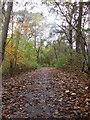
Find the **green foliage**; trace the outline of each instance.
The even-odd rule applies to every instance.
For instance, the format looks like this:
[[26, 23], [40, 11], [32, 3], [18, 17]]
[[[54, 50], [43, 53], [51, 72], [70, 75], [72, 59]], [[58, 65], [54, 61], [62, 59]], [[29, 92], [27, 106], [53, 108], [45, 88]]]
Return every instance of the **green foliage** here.
[[86, 28], [88, 29], [83, 29], [83, 31], [88, 32], [90, 32], [90, 28]]
[[33, 61], [31, 62], [27, 60], [25, 61], [24, 62], [24, 66], [26, 66], [26, 68], [36, 69], [36, 68], [40, 67], [39, 63], [38, 65], [36, 61]]
[[52, 63], [52, 67], [53, 66], [57, 68], [58, 68], [62, 67], [68, 63], [69, 58], [70, 57], [64, 54], [61, 54], [58, 59], [53, 61]]
[[8, 61], [6, 59], [6, 57], [2, 64], [2, 73], [8, 72], [9, 70], [10, 63], [8, 63]]
[[[23, 66], [27, 68], [35, 69], [36, 68], [40, 66], [37, 64], [36, 57], [36, 52], [34, 48], [33, 47], [33, 42], [31, 41], [24, 40], [24, 45], [21, 39], [19, 40], [19, 44], [18, 44], [18, 40], [14, 38], [12, 41], [14, 42], [11, 42], [10, 40], [9, 44], [7, 40], [7, 44], [8, 43], [6, 47], [5, 58], [2, 65], [2, 72], [4, 73], [9, 72], [10, 68], [10, 63], [11, 65], [10, 61], [11, 63], [12, 61], [12, 65], [15, 70], [17, 66], [18, 67], [21, 66], [19, 67]], [[15, 65], [15, 58], [16, 60], [16, 66]], [[18, 49], [16, 46], [18, 45]], [[15, 54], [16, 51], [16, 56]]]
[[[16, 69], [17, 67], [24, 68], [26, 67], [27, 68], [35, 69], [41, 66], [53, 66], [59, 68], [64, 66], [68, 64], [68, 65], [72, 65], [78, 67], [82, 67], [82, 63], [84, 59], [83, 55], [77, 54], [73, 54], [76, 53], [73, 48], [73, 50], [71, 50], [71, 46], [68, 44], [67, 43], [66, 39], [69, 40], [70, 34], [69, 33], [71, 29], [69, 30], [69, 27], [66, 23], [66, 26], [62, 26], [62, 30], [61, 31], [58, 27], [60, 26], [53, 26], [51, 22], [49, 25], [48, 21], [44, 26], [44, 19], [48, 19], [47, 18], [42, 12], [42, 14], [38, 12], [33, 11], [33, 12], [28, 11], [26, 7], [25, 6], [25, 10], [21, 10], [14, 13], [16, 14], [13, 16], [13, 20], [10, 20], [11, 25], [13, 22], [13, 38], [10, 38], [9, 34], [8, 33], [7, 43], [5, 51], [5, 59], [3, 62], [2, 72], [7, 72], [9, 71], [11, 66]], [[66, 17], [69, 19], [70, 18], [70, 22], [72, 23], [73, 22], [70, 17], [70, 16], [77, 13], [75, 13], [71, 14], [71, 9], [74, 9], [70, 2], [71, 0], [68, 2], [63, 3], [65, 4], [61, 4], [65, 9], [66, 7], [67, 15]], [[46, 34], [45, 43], [46, 41], [47, 46], [44, 45], [44, 43], [43, 38], [45, 34], [44, 32], [47, 31], [45, 25], [47, 26], [47, 25], [51, 26], [48, 30], [50, 29], [50, 32], [48, 37], [47, 36], [47, 32]], [[51, 5], [56, 2], [53, 0], [41, 0], [41, 2], [45, 3], [49, 8], [49, 2]], [[83, 30], [85, 38], [88, 35], [86, 35], [89, 31], [90, 33], [90, 28], [85, 29], [81, 28]], [[56, 39], [50, 40], [50, 42], [48, 38], [49, 37], [54, 38], [53, 35], [54, 35], [53, 32], [55, 32]], [[75, 35], [72, 35], [72, 39], [73, 41], [71, 43], [75, 41], [76, 38]], [[37, 8], [33, 5], [31, 5], [31, 11], [35, 9]], [[90, 68], [90, 58], [88, 58], [88, 65]], [[51, 6], [51, 10], [49, 12], [55, 11], [53, 8], [53, 6]], [[77, 11], [79, 6], [80, 5], [75, 5]], [[65, 32], [63, 27], [66, 27]], [[72, 29], [72, 34], [73, 32], [73, 27]], [[55, 28], [56, 30], [53, 29], [53, 27]], [[68, 42], [69, 43], [71, 41], [68, 41]], [[58, 7], [58, 5], [55, 6]], [[10, 30], [11, 32], [11, 27]], [[1, 33], [0, 35], [1, 37]], [[1, 42], [0, 44], [1, 46]]]

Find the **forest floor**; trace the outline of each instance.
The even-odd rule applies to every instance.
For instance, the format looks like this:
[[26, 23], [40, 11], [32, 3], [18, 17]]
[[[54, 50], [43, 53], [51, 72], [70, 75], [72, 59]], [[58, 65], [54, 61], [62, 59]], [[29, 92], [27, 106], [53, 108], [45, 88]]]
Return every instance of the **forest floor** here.
[[3, 80], [3, 95], [2, 102], [3, 100], [2, 114], [3, 118], [23, 118], [23, 119], [27, 118], [32, 120], [35, 119], [41, 120], [44, 119], [48, 119], [52, 120], [57, 118], [60, 120], [90, 120], [89, 101], [90, 103], [90, 94], [88, 90], [87, 84], [87, 78], [82, 77], [84, 76], [79, 76], [75, 73], [71, 72], [73, 73], [66, 72], [62, 70], [59, 70], [55, 68], [43, 67], [31, 72], [25, 72], [18, 75], [10, 78], [10, 79]]

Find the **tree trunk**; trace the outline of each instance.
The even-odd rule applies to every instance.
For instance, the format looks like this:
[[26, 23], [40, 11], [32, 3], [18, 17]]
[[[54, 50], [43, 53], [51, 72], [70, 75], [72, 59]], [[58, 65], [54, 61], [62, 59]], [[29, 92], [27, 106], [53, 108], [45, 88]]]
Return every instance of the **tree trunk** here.
[[19, 45], [20, 33], [21, 32], [17, 31], [17, 39], [14, 52], [14, 69], [16, 67], [17, 63], [17, 59], [18, 49]]
[[[89, 30], [88, 37], [88, 88], [90, 92], [90, 32]], [[88, 18], [88, 28], [90, 28], [90, 5], [89, 5]]]
[[[0, 31], [2, 30], [1, 26], [2, 24], [2, 12], [1, 1], [0, 2]], [[1, 44], [2, 38], [0, 37], [0, 65], [1, 65], [2, 59], [2, 42]], [[1, 31], [0, 34], [1, 37]]]
[[[88, 71], [90, 71], [90, 32], [89, 30], [88, 37]], [[88, 26], [90, 29], [90, 5], [89, 5], [88, 18]]]
[[13, 2], [8, 2], [7, 13], [6, 11], [5, 21], [4, 25], [2, 29], [2, 62], [4, 60], [4, 56], [5, 52], [6, 42], [8, 30], [10, 18], [11, 13], [13, 5]]
[[76, 52], [79, 53], [80, 52], [80, 48], [81, 36], [81, 27], [82, 19], [83, 7], [83, 3], [81, 2], [79, 2], [79, 11], [78, 22], [77, 26], [76, 39]]
[[72, 55], [73, 44], [72, 37], [72, 28], [71, 24], [72, 26], [72, 21], [74, 12], [76, 5], [74, 4], [72, 9], [71, 10], [70, 14], [70, 18], [69, 22], [70, 20], [69, 29], [69, 41], [70, 51], [71, 57]]
[[58, 59], [57, 50], [55, 46], [55, 45], [54, 41], [53, 44], [54, 52], [56, 60]]
[[[72, 27], [73, 26], [69, 25], [69, 40], [70, 52], [71, 58], [72, 56], [72, 48], [73, 50], [72, 42], [73, 44], [72, 39]], [[72, 18], [71, 17], [70, 24], [72, 22]]]
[[40, 63], [40, 45], [37, 51], [36, 49], [37, 53], [37, 63]]

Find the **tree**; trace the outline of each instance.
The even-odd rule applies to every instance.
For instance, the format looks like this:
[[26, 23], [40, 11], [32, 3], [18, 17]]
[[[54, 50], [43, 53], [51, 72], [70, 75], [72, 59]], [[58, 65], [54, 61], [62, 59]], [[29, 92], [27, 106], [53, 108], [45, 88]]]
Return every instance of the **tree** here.
[[2, 60], [3, 62], [4, 58], [6, 43], [7, 37], [9, 24], [10, 18], [11, 13], [13, 5], [13, 2], [8, 2], [7, 11], [6, 10], [5, 20], [2, 30]]
[[79, 10], [78, 21], [76, 35], [76, 52], [80, 52], [80, 48], [81, 38], [81, 29], [82, 19], [83, 7], [83, 3], [81, 2], [79, 2]]
[[[90, 71], [90, 31], [89, 29], [88, 36], [88, 71]], [[87, 7], [89, 8], [88, 13], [88, 27], [90, 27], [90, 5]]]

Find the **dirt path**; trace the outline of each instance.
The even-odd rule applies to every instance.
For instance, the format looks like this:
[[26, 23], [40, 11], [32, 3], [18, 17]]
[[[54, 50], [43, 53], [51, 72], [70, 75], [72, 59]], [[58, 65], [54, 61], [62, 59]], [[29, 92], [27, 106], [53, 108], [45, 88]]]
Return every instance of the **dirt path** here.
[[74, 119], [80, 120], [81, 119], [85, 120], [88, 119], [88, 113], [89, 115], [88, 106], [88, 101], [86, 101], [86, 99], [88, 100], [87, 82], [84, 80], [81, 82], [77, 77], [75, 74], [71, 75], [69, 73], [67, 74], [58, 70], [54, 68], [40, 68], [42, 69], [38, 69], [33, 72], [28, 72], [15, 77], [11, 78], [5, 82], [4, 80], [3, 83], [4, 88], [3, 99], [3, 117], [10, 118], [32, 118], [30, 119], [37, 118], [58, 118], [62, 120], [63, 119], [67, 120]]
[[28, 103], [26, 105], [26, 109], [28, 117], [36, 117], [40, 115], [40, 116], [43, 115], [44, 117], [49, 116], [51, 116], [51, 109], [49, 104], [46, 103], [48, 102], [50, 97], [54, 97], [55, 91], [53, 87], [51, 87], [51, 83], [52, 84], [55, 82], [53, 81], [54, 79], [51, 73], [50, 72], [51, 69], [45, 68], [43, 68], [37, 71], [37, 75], [34, 76], [36, 76], [34, 80], [36, 79], [36, 81], [33, 85], [31, 90], [26, 94], [26, 98], [28, 101]]

